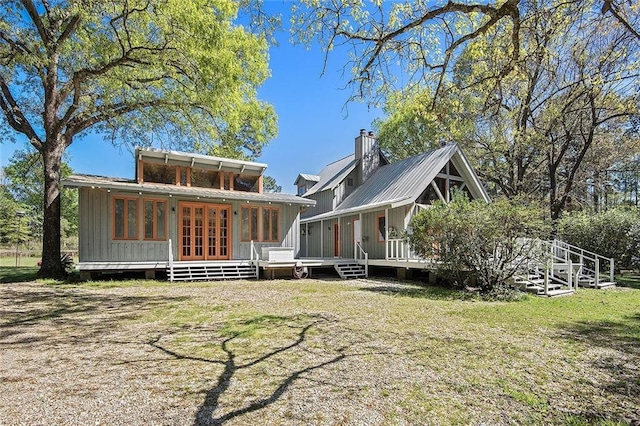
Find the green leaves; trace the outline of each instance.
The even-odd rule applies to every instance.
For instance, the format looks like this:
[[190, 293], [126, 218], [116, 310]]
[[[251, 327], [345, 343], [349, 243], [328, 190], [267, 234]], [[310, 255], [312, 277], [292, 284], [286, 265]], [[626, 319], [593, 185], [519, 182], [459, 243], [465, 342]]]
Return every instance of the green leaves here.
[[523, 265], [532, 259], [538, 258], [540, 254], [533, 246], [523, 245], [522, 238], [547, 238], [550, 231], [542, 209], [535, 206], [523, 206], [520, 202], [501, 199], [489, 204], [479, 200], [469, 201], [459, 193], [450, 204], [437, 203], [415, 216], [411, 223], [412, 232], [409, 238], [412, 249], [421, 256], [437, 260], [440, 273], [450, 278], [454, 284], [461, 287], [468, 284], [470, 276], [475, 276], [480, 287], [486, 292], [505, 287], [508, 279]]

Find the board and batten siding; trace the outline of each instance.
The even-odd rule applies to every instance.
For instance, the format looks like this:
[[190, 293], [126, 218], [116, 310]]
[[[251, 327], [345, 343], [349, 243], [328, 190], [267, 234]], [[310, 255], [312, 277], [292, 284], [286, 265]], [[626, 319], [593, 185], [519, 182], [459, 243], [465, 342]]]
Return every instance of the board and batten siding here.
[[[232, 259], [251, 259], [251, 242], [241, 242], [240, 206], [246, 204], [239, 201], [232, 202], [213, 199], [197, 200], [190, 198], [174, 197], [170, 198], [156, 195], [141, 195], [137, 193], [109, 192], [103, 189], [79, 188], [79, 262], [125, 262], [148, 261], [168, 261], [168, 240], [171, 239], [174, 259], [178, 261], [178, 203], [182, 201], [187, 202], [207, 203], [231, 206], [232, 246]], [[300, 253], [299, 220], [299, 205], [254, 203], [251, 206], [279, 207], [279, 231], [280, 241], [264, 243], [259, 242], [255, 243], [258, 253], [261, 253], [261, 247], [292, 247], [296, 256]], [[138, 240], [113, 240], [113, 196], [133, 197], [139, 199], [138, 210]], [[160, 241], [150, 241], [142, 239], [143, 225], [144, 221], [142, 200], [147, 198], [168, 200], [167, 207], [168, 239]]]
[[[147, 241], [142, 239], [142, 231], [143, 216], [142, 199], [148, 198], [159, 199], [169, 199], [161, 196], [146, 196], [135, 193], [110, 193], [103, 189], [79, 188], [79, 262], [105, 262], [168, 261], [168, 241]], [[138, 240], [113, 240], [113, 196], [120, 196], [139, 199], [137, 216]], [[177, 224], [171, 222], [171, 214], [168, 215], [168, 236], [176, 234]]]
[[[359, 219], [359, 215], [351, 215], [335, 219], [329, 219], [308, 224], [308, 236], [301, 236], [301, 243], [305, 247], [302, 251], [304, 257], [334, 257], [333, 227], [335, 223], [340, 223], [340, 258], [354, 258], [354, 248], [353, 221]], [[385, 259], [385, 241], [378, 241], [378, 217], [385, 215], [385, 209], [378, 211], [363, 213], [361, 226], [362, 230], [362, 246], [364, 251], [368, 253], [370, 259]], [[406, 229], [412, 207], [404, 206], [388, 210], [388, 226], [393, 228], [399, 233]], [[321, 248], [321, 233], [324, 241]]]
[[326, 190], [313, 194], [307, 198], [317, 201], [315, 206], [310, 206], [302, 215], [303, 218], [317, 215], [331, 211], [334, 209], [334, 190]]

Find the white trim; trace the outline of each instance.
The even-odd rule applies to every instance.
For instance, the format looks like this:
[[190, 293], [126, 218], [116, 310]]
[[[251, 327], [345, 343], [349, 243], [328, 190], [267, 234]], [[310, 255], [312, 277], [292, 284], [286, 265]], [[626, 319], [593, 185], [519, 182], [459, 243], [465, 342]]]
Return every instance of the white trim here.
[[407, 196], [402, 198], [370, 204], [342, 210], [335, 210], [301, 220], [301, 223], [308, 223], [331, 218], [350, 215], [357, 213], [365, 213], [365, 212], [378, 210], [382, 208], [391, 208], [391, 209], [413, 203], [414, 201], [412, 197]]

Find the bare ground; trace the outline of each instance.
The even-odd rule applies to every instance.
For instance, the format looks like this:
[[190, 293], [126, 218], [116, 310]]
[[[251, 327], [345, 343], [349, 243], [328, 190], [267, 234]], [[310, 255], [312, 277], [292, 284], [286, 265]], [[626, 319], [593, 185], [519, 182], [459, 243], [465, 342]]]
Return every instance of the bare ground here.
[[507, 304], [457, 300], [409, 284], [364, 280], [346, 281], [236, 282], [172, 285], [154, 284], [58, 286], [35, 283], [0, 284], [0, 424], [15, 425], [54, 424], [74, 425], [301, 424], [640, 424], [640, 321], [639, 290], [585, 293], [585, 307], [596, 303], [611, 304], [596, 320], [580, 313], [566, 314], [579, 301], [538, 301]]

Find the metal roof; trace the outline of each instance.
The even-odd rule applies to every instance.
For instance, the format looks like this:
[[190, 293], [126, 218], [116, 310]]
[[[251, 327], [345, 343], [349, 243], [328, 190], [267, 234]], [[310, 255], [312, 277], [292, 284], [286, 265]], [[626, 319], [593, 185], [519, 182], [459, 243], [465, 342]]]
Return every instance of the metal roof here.
[[297, 185], [300, 179], [303, 179], [310, 182], [317, 182], [320, 180], [320, 176], [302, 173], [300, 173], [297, 177], [293, 185]]
[[269, 202], [310, 206], [315, 205], [315, 201], [288, 194], [276, 193], [258, 193], [195, 187], [190, 187], [166, 184], [148, 183], [139, 184], [137, 181], [129, 179], [107, 177], [91, 175], [78, 174], [74, 174], [62, 180], [64, 186], [77, 188], [82, 187], [89, 187], [123, 191], [128, 191], [148, 194], [179, 195], [214, 199], [233, 200], [238, 200], [252, 202]]
[[304, 194], [305, 197], [327, 189], [333, 189], [338, 186], [343, 179], [356, 167], [359, 161], [355, 159], [355, 153], [329, 164], [322, 169], [319, 174], [319, 181]]
[[448, 162], [452, 161], [474, 195], [487, 201], [491, 200], [464, 155], [456, 143], [450, 143], [443, 147], [426, 153], [414, 156], [398, 162], [382, 166], [373, 173], [370, 177], [331, 212], [304, 219], [308, 221], [344, 215], [367, 210], [371, 207], [378, 207], [387, 205], [391, 207], [414, 202]]
[[238, 173], [244, 173], [257, 175], [261, 175], [267, 167], [266, 164], [248, 161], [231, 159], [205, 155], [199, 154], [149, 148], [136, 148], [136, 156], [139, 160], [152, 159], [159, 162], [178, 165], [188, 165], [191, 167], [197, 166], [209, 168], [216, 168], [220, 170], [230, 171], [234, 171]]

